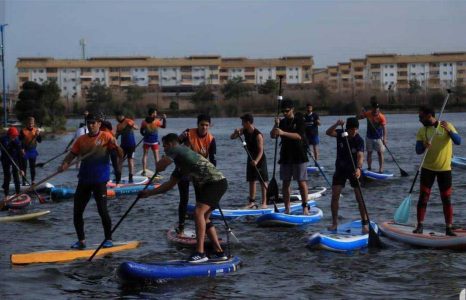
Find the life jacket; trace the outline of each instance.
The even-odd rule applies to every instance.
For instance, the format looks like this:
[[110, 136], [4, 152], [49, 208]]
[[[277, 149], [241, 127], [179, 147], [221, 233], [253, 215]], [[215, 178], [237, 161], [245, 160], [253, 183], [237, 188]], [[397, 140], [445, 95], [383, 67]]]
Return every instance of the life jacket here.
[[36, 141], [37, 128], [32, 128], [32, 131], [26, 128], [21, 129], [23, 146], [26, 150], [33, 149], [37, 147], [37, 139]]
[[212, 134], [208, 132], [203, 138], [198, 135], [197, 128], [191, 128], [188, 132], [188, 146], [194, 151], [200, 154], [206, 158], [210, 157], [209, 156], [209, 151], [210, 145], [214, 138]]

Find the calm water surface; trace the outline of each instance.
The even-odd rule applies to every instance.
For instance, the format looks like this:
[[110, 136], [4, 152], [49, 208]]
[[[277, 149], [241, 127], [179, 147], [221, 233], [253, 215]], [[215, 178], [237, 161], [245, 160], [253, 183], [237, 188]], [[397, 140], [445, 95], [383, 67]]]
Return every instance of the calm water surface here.
[[[324, 221], [304, 228], [259, 228], [252, 221], [231, 221], [230, 225], [242, 244], [233, 249], [233, 254], [240, 256], [245, 263], [238, 272], [211, 279], [193, 279], [135, 288], [122, 286], [114, 272], [121, 262], [129, 260], [149, 262], [183, 258], [189, 254], [189, 250], [179, 250], [166, 241], [166, 230], [177, 222], [178, 193], [176, 189], [164, 195], [139, 201], [115, 233], [114, 240], [139, 240], [144, 242], [139, 249], [96, 260], [90, 263], [84, 261], [62, 264], [51, 264], [11, 267], [9, 260], [9, 254], [50, 249], [65, 249], [76, 239], [72, 218], [72, 200], [36, 206], [53, 211], [48, 216], [34, 222], [12, 223], [0, 223], [1, 234], [0, 251], [0, 299], [153, 298], [222, 299], [226, 298], [361, 299], [381, 299], [394, 298], [407, 299], [458, 298], [459, 291], [465, 287], [466, 257], [463, 252], [416, 249], [385, 239], [389, 249], [342, 254], [310, 250], [305, 247], [307, 236], [324, 228], [330, 223], [330, 193], [317, 202], [324, 212]], [[390, 157], [386, 157], [386, 169], [394, 172], [397, 177], [389, 182], [364, 184], [363, 191], [371, 219], [381, 222], [392, 218], [395, 209], [407, 195], [421, 157], [414, 154], [415, 135], [419, 126], [416, 115], [388, 115], [388, 145], [403, 169], [410, 173], [410, 178], [400, 178], [398, 169]], [[246, 155], [240, 141], [228, 139], [234, 128], [240, 126], [240, 119], [220, 118], [213, 120], [212, 133], [216, 136], [218, 149], [218, 166], [228, 179], [229, 189], [221, 202], [224, 208], [240, 207], [246, 203], [248, 189], [245, 180]], [[324, 131], [337, 120], [337, 116], [322, 117], [321, 136], [321, 164], [325, 166], [328, 177], [332, 175], [335, 156], [335, 140], [324, 135]], [[455, 187], [453, 196], [455, 224], [464, 224], [466, 183], [461, 171], [453, 170], [453, 180]], [[100, 243], [103, 237], [102, 227], [94, 204], [91, 200], [85, 213], [86, 231], [88, 243]], [[444, 227], [442, 208], [436, 186], [427, 210], [426, 226], [442, 231]], [[43, 161], [63, 151], [72, 135], [44, 141], [39, 147], [40, 157], [38, 161]], [[340, 206], [341, 223], [358, 217], [357, 205], [351, 190], [346, 187]], [[270, 173], [273, 168], [273, 144], [268, 135], [274, 118], [257, 118], [256, 126], [266, 134], [266, 150]], [[135, 194], [109, 201], [109, 211], [115, 224], [135, 198]], [[161, 131], [161, 135], [171, 132], [179, 133], [189, 127], [195, 127], [195, 118], [168, 119], [168, 128]], [[466, 142], [466, 114], [445, 114], [447, 120], [452, 121]], [[70, 170], [52, 180], [55, 185], [75, 186], [77, 171]], [[38, 179], [55, 172], [58, 160], [38, 171]], [[321, 176], [310, 176], [309, 185], [326, 185]], [[454, 149], [455, 155], [466, 156], [466, 147], [460, 146]], [[141, 148], [137, 153], [137, 165], [140, 170]], [[361, 135], [366, 133], [365, 121], [361, 126]], [[222, 222], [216, 221], [217, 228], [223, 230]], [[169, 171], [165, 171], [165, 178], [169, 177]], [[415, 190], [413, 199], [418, 198]]]

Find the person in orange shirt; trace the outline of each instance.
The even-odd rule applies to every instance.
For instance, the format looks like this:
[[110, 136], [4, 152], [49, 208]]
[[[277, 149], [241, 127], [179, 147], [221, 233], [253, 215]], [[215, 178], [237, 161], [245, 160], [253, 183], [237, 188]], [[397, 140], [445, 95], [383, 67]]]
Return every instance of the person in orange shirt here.
[[159, 159], [159, 139], [158, 134], [159, 128], [166, 128], [166, 116], [164, 113], [161, 118], [157, 118], [157, 110], [154, 108], [150, 108], [148, 111], [148, 115], [142, 123], [141, 125], [140, 132], [143, 137], [143, 156], [142, 161], [143, 167], [143, 171], [142, 175], [145, 176], [145, 171], [147, 167], [147, 162], [148, 150], [151, 149], [154, 155], [155, 165]]
[[[115, 180], [114, 180], [116, 184], [119, 184], [121, 180], [121, 174], [122, 164], [123, 163], [118, 160], [117, 154], [114, 150], [110, 152], [110, 157], [113, 170], [115, 176]], [[106, 121], [106, 117], [104, 113], [101, 112], [96, 115], [96, 119], [100, 120], [101, 124], [100, 130], [106, 132], [110, 133], [113, 137], [114, 136], [113, 127], [111, 122], [107, 120]]]
[[105, 241], [103, 247], [112, 247], [111, 219], [107, 209], [107, 189], [106, 185], [109, 180], [110, 174], [109, 160], [111, 151], [115, 151], [121, 159], [123, 155], [123, 151], [117, 144], [116, 139], [108, 132], [100, 131], [101, 121], [90, 113], [85, 120], [89, 131], [89, 133], [79, 137], [73, 145], [71, 150], [64, 159], [58, 170], [62, 172], [67, 169], [74, 158], [79, 156], [84, 158], [81, 163], [78, 175], [78, 185], [75, 192], [73, 216], [74, 226], [79, 240], [70, 247], [74, 249], [86, 249], [83, 214], [92, 194], [95, 199], [104, 230], [105, 236]]
[[35, 118], [31, 116], [27, 118], [27, 123], [26, 127], [21, 130], [19, 138], [21, 142], [23, 151], [23, 156], [24, 160], [22, 165], [24, 174], [22, 185], [26, 185], [26, 174], [28, 162], [29, 162], [30, 173], [31, 179], [31, 184], [34, 184], [35, 180], [36, 170], [36, 159], [39, 154], [37, 150], [37, 143], [41, 143], [42, 139], [40, 133], [40, 129], [35, 127]]
[[127, 157], [128, 162], [129, 176], [129, 183], [133, 183], [134, 161], [134, 155], [136, 144], [134, 135], [133, 130], [138, 129], [138, 127], [132, 119], [126, 118], [123, 112], [116, 112], [116, 118], [118, 122], [116, 129], [116, 139], [121, 136], [121, 142], [120, 146], [124, 152], [124, 157]]
[[[197, 117], [197, 128], [186, 129], [184, 132], [179, 135], [180, 143], [185, 145], [195, 152], [206, 158], [216, 167], [216, 161], [215, 157], [216, 151], [216, 142], [214, 136], [209, 131], [211, 120], [210, 115], [202, 114]], [[178, 182], [178, 186], [180, 198], [179, 207], [179, 223], [176, 231], [179, 236], [183, 235], [189, 197], [189, 187], [190, 177], [181, 177]]]

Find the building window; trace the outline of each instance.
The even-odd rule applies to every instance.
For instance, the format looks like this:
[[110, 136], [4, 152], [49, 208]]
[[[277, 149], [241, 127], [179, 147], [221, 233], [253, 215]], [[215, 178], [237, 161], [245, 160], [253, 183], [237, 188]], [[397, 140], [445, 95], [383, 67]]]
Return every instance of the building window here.
[[394, 73], [390, 73], [390, 76], [394, 76]]
[[262, 72], [262, 69], [259, 69], [260, 72]]
[[388, 73], [385, 73], [385, 76], [388, 76]]
[[390, 68], [394, 68], [394, 65], [390, 65]]
[[414, 64], [412, 64], [411, 67], [415, 68], [417, 66]]
[[290, 74], [289, 79], [293, 79], [293, 75], [292, 77]]
[[296, 80], [297, 79], [300, 77], [296, 76]]
[[444, 75], [447, 75], [447, 72], [443, 72]]

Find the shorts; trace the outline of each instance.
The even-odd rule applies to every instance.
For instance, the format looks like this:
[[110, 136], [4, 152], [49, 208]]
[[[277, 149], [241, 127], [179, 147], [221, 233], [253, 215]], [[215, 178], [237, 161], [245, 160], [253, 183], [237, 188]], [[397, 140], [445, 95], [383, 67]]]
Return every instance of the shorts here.
[[307, 181], [308, 179], [307, 168], [308, 162], [303, 162], [305, 163], [287, 164], [281, 164], [280, 167], [280, 179], [283, 181], [290, 181], [294, 179], [298, 181]]
[[377, 152], [384, 152], [385, 148], [383, 144], [382, 139], [371, 139], [366, 137], [365, 141], [366, 143], [366, 148], [368, 152], [376, 151]]
[[350, 182], [351, 187], [356, 188], [358, 185], [358, 181], [354, 175], [354, 171], [340, 170], [337, 169], [334, 174], [333, 177], [332, 182], [332, 186], [340, 185], [344, 187], [347, 180], [351, 181]]
[[318, 145], [320, 141], [319, 137], [318, 135], [315, 135], [311, 136], [307, 136], [308, 144], [311, 145]]
[[[268, 180], [268, 172], [267, 165], [265, 159], [264, 161], [263, 159], [261, 164], [257, 165], [257, 169], [250, 164], [250, 160], [247, 161], [246, 180], [249, 182], [255, 181], [259, 181], [262, 179], [260, 179], [262, 176], [262, 178], [266, 183]], [[258, 170], [260, 174], [260, 178], [259, 176], [257, 170]]]
[[152, 144], [145, 144], [144, 142], [143, 147], [143, 149], [146, 150], [150, 149], [154, 151], [160, 150], [159, 149], [159, 145], [158, 143]]
[[195, 184], [194, 186], [196, 201], [207, 205], [214, 209], [218, 208], [219, 201], [225, 193], [228, 187], [228, 184], [226, 178], [218, 181], [210, 182], [205, 184], [200, 187]]
[[135, 146], [131, 146], [133, 147], [121, 147], [123, 151], [124, 155], [126, 158], [130, 158], [132, 159], [134, 158]]

